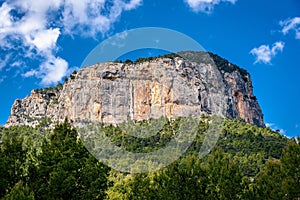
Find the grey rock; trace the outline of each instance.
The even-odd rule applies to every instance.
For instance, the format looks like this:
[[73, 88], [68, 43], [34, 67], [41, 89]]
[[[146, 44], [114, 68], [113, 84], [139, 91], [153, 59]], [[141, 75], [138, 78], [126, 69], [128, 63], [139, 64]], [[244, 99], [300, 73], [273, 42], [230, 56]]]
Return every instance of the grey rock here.
[[95, 65], [79, 70], [73, 79], [64, 84], [62, 89], [44, 92], [32, 91], [30, 95], [21, 100], [16, 100], [13, 105], [6, 126], [19, 125], [36, 126], [41, 118], [46, 116], [51, 119], [53, 123], [60, 122], [67, 118], [74, 121], [90, 120], [110, 124], [116, 124], [131, 119], [136, 121], [165, 116], [172, 119], [181, 116], [188, 116], [199, 117], [203, 115], [219, 115], [231, 118], [241, 118], [246, 122], [257, 126], [264, 127], [263, 115], [257, 100], [253, 94], [252, 82], [249, 74], [244, 70], [215, 55], [201, 52], [181, 52], [182, 57], [168, 58], [157, 58], [141, 63], [130, 64], [109, 62]]

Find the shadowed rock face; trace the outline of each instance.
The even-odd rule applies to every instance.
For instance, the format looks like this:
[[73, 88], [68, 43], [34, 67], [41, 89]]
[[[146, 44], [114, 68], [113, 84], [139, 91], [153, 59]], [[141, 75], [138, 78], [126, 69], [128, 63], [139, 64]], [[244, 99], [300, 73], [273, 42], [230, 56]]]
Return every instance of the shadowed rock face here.
[[74, 77], [65, 84], [61, 90], [52, 90], [41, 92], [32, 91], [31, 95], [21, 100], [16, 100], [12, 107], [11, 115], [8, 120], [6, 126], [17, 125], [28, 125], [33, 126], [37, 125], [42, 117], [49, 117], [54, 122], [61, 121], [67, 118], [74, 121], [90, 120], [104, 123], [115, 124], [131, 119], [136, 120], [141, 120], [163, 116], [174, 118], [181, 116], [188, 116], [199, 117], [203, 115], [219, 115], [231, 118], [240, 118], [248, 123], [264, 127], [263, 115], [259, 105], [254, 95], [250, 75], [244, 70], [213, 54], [206, 54], [199, 52], [183, 52], [181, 55], [186, 59], [180, 57], [170, 58], [156, 58], [150, 61], [135, 64], [113, 63], [112, 62], [95, 65], [81, 69]]

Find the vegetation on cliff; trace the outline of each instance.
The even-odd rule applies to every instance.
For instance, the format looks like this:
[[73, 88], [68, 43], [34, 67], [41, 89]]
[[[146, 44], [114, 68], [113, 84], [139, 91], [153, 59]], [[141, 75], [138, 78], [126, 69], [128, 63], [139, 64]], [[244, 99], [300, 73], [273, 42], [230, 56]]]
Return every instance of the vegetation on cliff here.
[[150, 61], [161, 58], [168, 58], [173, 59], [177, 57], [185, 59], [191, 62], [193, 62], [209, 64], [215, 65], [220, 71], [231, 73], [235, 71], [238, 71], [243, 77], [245, 76], [249, 76], [249, 73], [244, 69], [236, 65], [231, 63], [227, 60], [211, 52], [206, 52], [182, 51], [184, 52], [173, 53], [162, 55], [163, 56], [160, 55], [156, 57], [143, 57], [139, 58], [134, 61], [128, 59], [124, 61], [118, 60], [113, 61], [116, 63], [135, 64], [137, 64]]
[[[34, 128], [23, 126], [17, 127], [1, 128], [0, 132], [2, 136], [0, 148], [0, 198], [7, 199], [300, 199], [299, 185], [300, 177], [300, 146], [295, 139], [289, 139], [267, 128], [259, 128], [242, 122], [238, 120], [226, 120], [222, 133], [214, 150], [203, 159], [199, 159], [198, 152], [204, 137], [203, 133], [208, 128], [207, 119], [202, 119], [199, 123], [199, 127], [196, 139], [185, 154], [178, 160], [167, 167], [157, 171], [141, 174], [120, 173], [106, 166], [95, 159], [86, 149], [77, 136], [77, 131], [66, 121], [62, 124], [58, 124], [53, 131], [43, 129], [40, 127]], [[147, 140], [138, 139], [120, 132], [118, 127], [106, 126], [106, 133], [115, 144], [125, 149], [133, 151], [149, 151], [156, 148], [157, 141], [164, 143], [168, 141], [176, 127], [166, 121], [166, 127], [156, 136]]]

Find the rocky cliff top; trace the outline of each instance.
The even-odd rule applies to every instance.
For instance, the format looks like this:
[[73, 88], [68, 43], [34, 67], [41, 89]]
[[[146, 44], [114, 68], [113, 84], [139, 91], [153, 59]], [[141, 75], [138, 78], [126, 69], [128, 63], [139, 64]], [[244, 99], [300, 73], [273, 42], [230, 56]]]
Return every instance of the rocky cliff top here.
[[83, 68], [71, 75], [68, 81], [55, 87], [37, 90], [33, 90], [29, 96], [15, 101], [12, 107], [10, 116], [5, 126], [20, 125], [37, 126], [43, 119], [52, 123], [61, 121], [67, 118], [74, 121], [89, 120], [105, 123], [116, 124], [130, 119], [135, 120], [142, 120], [164, 116], [171, 118], [175, 118], [179, 116], [188, 116], [199, 117], [203, 115], [220, 115], [230, 118], [240, 118], [248, 123], [264, 127], [263, 115], [256, 98], [253, 94], [252, 82], [248, 72], [212, 53], [196, 52], [183, 52], [176, 54], [172, 54], [162, 57], [143, 59], [139, 59], [135, 62], [107, 62]]

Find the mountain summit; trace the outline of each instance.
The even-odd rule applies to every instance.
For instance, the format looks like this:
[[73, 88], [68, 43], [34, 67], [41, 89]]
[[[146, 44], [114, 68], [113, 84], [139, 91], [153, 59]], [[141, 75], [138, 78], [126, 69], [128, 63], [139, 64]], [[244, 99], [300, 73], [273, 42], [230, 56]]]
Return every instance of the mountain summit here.
[[252, 82], [249, 73], [224, 59], [212, 53], [196, 52], [189, 51], [152, 58], [141, 58], [134, 62], [129, 61], [123, 62], [110, 62], [92, 65], [73, 73], [64, 83], [51, 88], [33, 90], [30, 95], [23, 99], [16, 100], [13, 105], [6, 126], [19, 125], [35, 126], [45, 119], [51, 122], [59, 122], [67, 118], [73, 121], [91, 120], [108, 124], [116, 124], [130, 119], [139, 121], [164, 116], [171, 118], [175, 118], [179, 116], [188, 116], [199, 117], [203, 115], [220, 115], [230, 118], [240, 118], [246, 122], [264, 128], [263, 114], [256, 98], [253, 94]]

